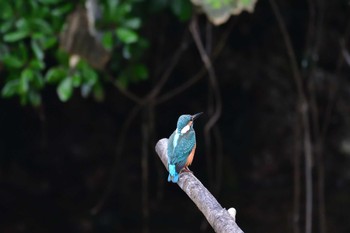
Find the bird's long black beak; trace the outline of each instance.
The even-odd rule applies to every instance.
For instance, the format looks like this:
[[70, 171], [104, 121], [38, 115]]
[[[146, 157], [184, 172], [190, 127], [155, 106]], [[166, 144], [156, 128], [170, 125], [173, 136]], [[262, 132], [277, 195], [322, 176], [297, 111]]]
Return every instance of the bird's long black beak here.
[[192, 115], [192, 119], [193, 121], [199, 117], [199, 116], [203, 114], [203, 112], [202, 112]]

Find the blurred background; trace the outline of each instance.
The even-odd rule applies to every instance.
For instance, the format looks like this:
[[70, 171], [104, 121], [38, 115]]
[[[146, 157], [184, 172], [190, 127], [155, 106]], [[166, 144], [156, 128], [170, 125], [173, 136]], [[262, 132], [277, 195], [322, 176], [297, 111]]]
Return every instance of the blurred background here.
[[53, 0], [0, 0], [0, 233], [49, 232], [101, 233], [118, 232], [213, 232], [201, 212], [178, 186], [167, 182], [167, 172], [154, 150], [157, 140], [170, 136], [176, 127], [176, 121], [181, 114], [205, 112], [194, 124], [197, 136], [197, 151], [191, 170], [212, 193], [224, 208], [237, 208], [236, 222], [244, 232], [282, 232], [305, 233], [350, 232], [349, 212], [350, 204], [350, 84], [349, 1], [301, 0], [288, 1], [274, 0], [87, 0], [83, 1]]

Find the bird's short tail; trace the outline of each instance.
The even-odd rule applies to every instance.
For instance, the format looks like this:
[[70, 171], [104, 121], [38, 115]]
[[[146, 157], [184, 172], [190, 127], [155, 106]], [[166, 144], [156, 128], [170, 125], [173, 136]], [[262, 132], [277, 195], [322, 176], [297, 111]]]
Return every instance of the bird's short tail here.
[[169, 164], [168, 165], [169, 171], [168, 182], [170, 182], [170, 181], [174, 183], [177, 183], [179, 179], [179, 175], [176, 171], [175, 165]]

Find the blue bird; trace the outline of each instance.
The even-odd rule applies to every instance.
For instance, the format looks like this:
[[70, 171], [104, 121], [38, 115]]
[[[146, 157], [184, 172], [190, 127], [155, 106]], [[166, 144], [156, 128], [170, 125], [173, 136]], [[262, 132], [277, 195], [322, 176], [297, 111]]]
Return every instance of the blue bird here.
[[181, 115], [178, 120], [176, 129], [169, 138], [167, 151], [168, 155], [168, 168], [169, 172], [168, 181], [169, 182], [177, 183], [179, 178], [179, 173], [182, 171], [191, 171], [187, 168], [192, 162], [194, 157], [196, 146], [196, 137], [195, 132], [193, 128], [193, 123], [195, 119], [199, 117], [203, 112], [192, 115]]

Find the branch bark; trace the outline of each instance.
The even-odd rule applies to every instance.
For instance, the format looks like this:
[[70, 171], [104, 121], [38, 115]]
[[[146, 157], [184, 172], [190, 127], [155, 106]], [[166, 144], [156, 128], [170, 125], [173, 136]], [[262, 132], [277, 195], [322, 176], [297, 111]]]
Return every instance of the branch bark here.
[[[181, 173], [178, 183], [179, 187], [185, 192], [196, 205], [203, 214], [213, 228], [215, 232], [220, 233], [244, 233], [235, 222], [235, 216], [230, 215], [229, 211], [224, 208], [219, 204], [215, 198], [195, 176], [189, 172]], [[167, 156], [167, 149], [168, 139], [165, 138], [158, 141], [155, 148], [157, 153], [165, 167], [167, 168], [168, 157]]]

